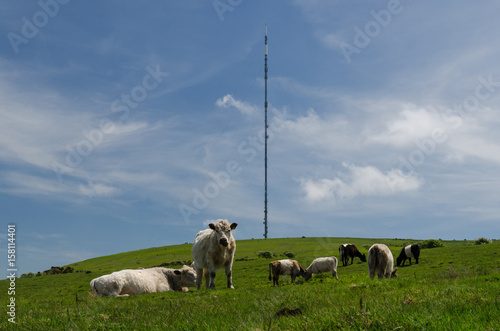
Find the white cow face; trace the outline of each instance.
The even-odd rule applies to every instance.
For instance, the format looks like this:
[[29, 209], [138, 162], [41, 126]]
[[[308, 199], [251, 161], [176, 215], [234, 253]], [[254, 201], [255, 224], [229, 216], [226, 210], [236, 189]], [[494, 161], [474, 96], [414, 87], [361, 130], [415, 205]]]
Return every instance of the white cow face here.
[[196, 274], [195, 270], [191, 267], [184, 265], [182, 269], [178, 270], [175, 270], [174, 273], [181, 276], [181, 285], [185, 287], [192, 287], [196, 286]]
[[211, 229], [215, 231], [217, 235], [217, 239], [220, 245], [227, 247], [231, 238], [231, 230], [233, 230], [237, 227], [237, 223], [233, 223], [229, 224], [230, 223], [226, 220], [219, 220], [216, 224], [210, 223], [209, 226]]

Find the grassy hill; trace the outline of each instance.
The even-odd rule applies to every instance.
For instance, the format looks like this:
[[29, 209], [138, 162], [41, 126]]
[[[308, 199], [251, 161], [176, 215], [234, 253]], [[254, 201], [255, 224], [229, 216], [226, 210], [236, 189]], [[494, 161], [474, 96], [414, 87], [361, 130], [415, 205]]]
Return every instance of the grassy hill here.
[[[484, 245], [475, 245], [468, 241], [443, 241], [445, 247], [422, 250], [419, 264], [398, 268], [398, 279], [381, 280], [369, 280], [366, 264], [356, 259], [353, 265], [338, 268], [339, 281], [326, 274], [313, 277], [311, 281], [305, 282], [301, 279], [295, 284], [290, 284], [290, 278], [284, 276], [281, 287], [273, 287], [268, 278], [268, 260], [257, 257], [260, 251], [269, 251], [277, 255], [275, 259], [285, 258], [282, 254], [290, 251], [305, 268], [315, 257], [337, 255], [340, 243], [352, 242], [364, 254], [373, 243], [386, 243], [397, 258], [402, 246], [419, 241], [398, 239], [328, 238], [284, 238], [261, 240], [238, 240], [233, 272], [233, 282], [236, 290], [226, 290], [223, 269], [217, 272], [215, 291], [191, 289], [188, 293], [158, 293], [119, 298], [95, 297], [90, 293], [90, 279], [121, 269], [167, 265], [180, 268], [178, 264], [191, 261], [191, 244], [146, 249], [92, 259], [71, 264], [76, 271], [91, 271], [16, 279], [16, 322], [22, 329], [45, 330], [162, 330], [167, 328], [178, 330], [257, 330], [310, 329], [329, 330], [333, 329], [406, 330], [424, 329], [455, 330], [498, 330], [500, 318], [500, 241]], [[300, 308], [301, 313], [294, 316], [274, 316], [282, 308]], [[5, 315], [0, 324], [0, 329], [14, 329]], [[8, 288], [8, 280], [0, 282], [4, 289]]]

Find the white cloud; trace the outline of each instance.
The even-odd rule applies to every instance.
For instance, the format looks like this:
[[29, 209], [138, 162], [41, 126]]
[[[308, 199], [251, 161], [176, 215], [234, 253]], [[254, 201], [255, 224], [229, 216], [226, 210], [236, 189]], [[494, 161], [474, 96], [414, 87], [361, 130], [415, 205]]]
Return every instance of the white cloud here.
[[284, 133], [289, 140], [296, 146], [302, 146], [318, 148], [323, 152], [325, 150], [331, 151], [337, 149], [356, 149], [360, 141], [356, 125], [350, 123], [342, 117], [335, 117], [327, 119], [321, 118], [313, 109], [309, 109], [306, 116], [300, 116], [293, 120], [288, 120], [284, 122]]
[[427, 138], [431, 136], [435, 130], [443, 131], [446, 126], [439, 114], [422, 108], [416, 108], [413, 106], [408, 106], [400, 112], [398, 118], [389, 122], [385, 130], [381, 133], [369, 137], [369, 141], [386, 144], [397, 147], [402, 147], [414, 144], [416, 140]]
[[121, 191], [118, 188], [100, 183], [94, 184], [96, 183], [89, 183], [85, 186], [80, 184], [78, 188], [80, 193], [86, 196], [91, 197], [108, 197], [116, 195]]
[[39, 195], [44, 196], [67, 197], [67, 193], [71, 193], [71, 188], [65, 183], [61, 184], [52, 178], [46, 178], [20, 172], [12, 171], [3, 172], [3, 183], [6, 183], [0, 187], [0, 191], [2, 192], [19, 195]]
[[349, 171], [332, 179], [324, 178], [316, 180], [300, 178], [301, 188], [305, 195], [305, 200], [312, 203], [318, 202], [326, 200], [334, 202], [341, 200], [346, 200], [354, 198], [358, 196], [386, 196], [404, 192], [417, 190], [422, 184], [422, 180], [414, 175], [405, 176], [398, 169], [392, 169], [385, 173], [374, 167], [370, 166], [360, 167], [353, 165], [344, 163], [343, 166]]
[[462, 134], [457, 136], [450, 140], [450, 147], [454, 149], [454, 153], [449, 155], [449, 160], [453, 160], [463, 161], [464, 156], [481, 158], [481, 159], [497, 163], [500, 163], [500, 146], [497, 144], [487, 140], [487, 137], [483, 137], [466, 134]]
[[233, 95], [228, 94], [221, 98], [216, 101], [216, 105], [219, 107], [224, 108], [234, 107], [235, 108], [243, 114], [249, 116], [250, 116], [254, 115], [258, 113], [258, 109], [255, 107], [245, 102], [238, 100], [234, 99]]

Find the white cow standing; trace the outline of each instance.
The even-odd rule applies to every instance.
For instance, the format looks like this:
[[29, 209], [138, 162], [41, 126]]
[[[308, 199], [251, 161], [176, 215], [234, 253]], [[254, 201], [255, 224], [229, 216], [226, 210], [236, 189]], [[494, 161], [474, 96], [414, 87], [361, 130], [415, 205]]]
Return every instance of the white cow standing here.
[[379, 279], [386, 278], [397, 277], [397, 268], [393, 270], [394, 263], [394, 259], [392, 254], [390, 250], [386, 245], [382, 244], [375, 244], [370, 247], [368, 254], [368, 265], [369, 275], [372, 280], [376, 274]]
[[195, 286], [196, 280], [196, 274], [193, 268], [186, 266], [180, 269], [154, 268], [134, 270], [128, 269], [119, 271], [93, 279], [90, 283], [92, 289], [98, 296], [108, 296], [117, 297], [141, 294], [169, 291], [180, 291], [187, 292], [187, 287]]
[[232, 267], [236, 246], [235, 240], [231, 232], [237, 227], [237, 223], [230, 223], [226, 220], [220, 219], [215, 224], [209, 223], [209, 229], [200, 231], [196, 236], [192, 249], [193, 257], [193, 266], [196, 271], [197, 277], [197, 289], [200, 290], [203, 274], [204, 272], [206, 283], [206, 288], [215, 289], [215, 284], [214, 280], [216, 275], [216, 270], [220, 268], [225, 268], [225, 272], [227, 279], [227, 288], [234, 289], [232, 282]]
[[333, 257], [324, 257], [316, 258], [309, 266], [306, 270], [306, 271], [311, 278], [313, 274], [318, 274], [327, 272], [331, 272], [333, 277], [335, 277], [338, 281], [337, 268], [338, 264], [338, 260], [336, 257], [332, 256]]

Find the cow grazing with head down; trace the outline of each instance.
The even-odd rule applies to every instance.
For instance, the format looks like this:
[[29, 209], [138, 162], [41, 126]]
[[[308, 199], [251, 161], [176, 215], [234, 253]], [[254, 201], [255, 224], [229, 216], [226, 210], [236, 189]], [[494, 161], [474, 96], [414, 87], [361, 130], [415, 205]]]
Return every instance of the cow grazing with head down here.
[[337, 272], [338, 259], [335, 257], [319, 257], [321, 258], [316, 258], [309, 266], [306, 270], [306, 272], [310, 278], [314, 274], [318, 274], [327, 272], [331, 272], [333, 277], [337, 279], [338, 279]]
[[359, 257], [362, 262], [366, 262], [366, 258], [365, 254], [361, 254], [358, 250], [355, 245], [351, 244], [344, 244], [340, 245], [339, 249], [340, 259], [345, 267], [348, 263], [350, 257], [351, 259], [351, 264], [352, 266], [353, 262], [354, 257]]
[[306, 281], [311, 277], [303, 268], [298, 261], [287, 259], [283, 259], [285, 260], [280, 260], [269, 263], [269, 281], [273, 280], [273, 285], [279, 285], [279, 275], [287, 276], [291, 276], [292, 283], [294, 283], [296, 276], [302, 276]]
[[416, 264], [418, 264], [419, 257], [420, 253], [420, 249], [419, 245], [414, 244], [416, 245], [409, 245], [405, 247], [401, 250], [400, 254], [397, 259], [397, 266], [400, 266], [402, 262], [404, 267], [404, 265], [406, 261], [406, 259], [408, 259], [411, 266], [411, 258], [415, 258]]
[[394, 263], [393, 256], [390, 250], [386, 245], [382, 244], [375, 244], [370, 247], [368, 254], [368, 265], [369, 275], [372, 280], [375, 275], [377, 275], [379, 279], [386, 278], [397, 277], [397, 267], [393, 270]]
[[184, 265], [182, 269], [178, 269], [156, 268], [133, 270], [128, 269], [119, 271], [93, 279], [90, 283], [93, 292], [100, 296], [109, 296], [116, 297], [158, 292], [171, 291], [180, 291], [187, 292], [187, 287], [195, 286], [196, 280], [196, 274], [193, 268]]
[[205, 274], [206, 286], [208, 288], [215, 289], [215, 284], [214, 280], [216, 275], [216, 269], [224, 267], [227, 280], [227, 285], [229, 289], [234, 289], [232, 282], [232, 267], [236, 246], [235, 240], [231, 232], [237, 227], [237, 223], [230, 223], [226, 220], [219, 219], [215, 224], [209, 223], [209, 229], [200, 231], [196, 236], [192, 249], [193, 257], [193, 266], [196, 271], [197, 277], [197, 289], [200, 290], [203, 273]]

